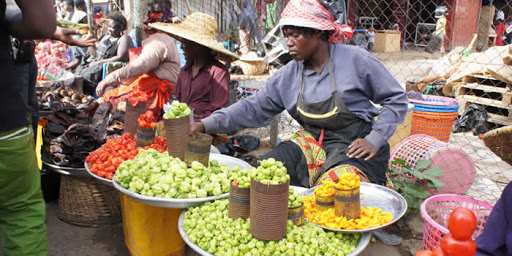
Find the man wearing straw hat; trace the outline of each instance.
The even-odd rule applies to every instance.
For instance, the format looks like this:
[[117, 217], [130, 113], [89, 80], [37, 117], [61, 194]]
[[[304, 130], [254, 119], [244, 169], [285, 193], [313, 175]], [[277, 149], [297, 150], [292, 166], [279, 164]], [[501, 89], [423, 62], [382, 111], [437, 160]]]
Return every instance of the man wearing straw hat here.
[[[290, 0], [281, 15], [280, 26], [284, 33], [292, 60], [267, 80], [265, 85], [251, 96], [234, 104], [227, 108], [216, 111], [211, 116], [193, 124], [192, 132], [229, 133], [258, 125], [285, 110], [305, 128], [295, 133], [289, 141], [283, 142], [263, 157], [263, 159], [272, 157], [284, 163], [291, 178], [291, 184], [306, 187], [313, 186], [323, 179], [336, 181], [343, 172], [355, 172], [371, 182], [382, 184], [386, 182], [386, 170], [390, 155], [388, 141], [399, 123], [403, 122], [408, 106], [405, 91], [380, 62], [365, 50], [353, 46], [341, 45], [341, 26], [335, 22], [330, 12], [318, 0]], [[371, 102], [382, 105], [380, 113]]]
[[229, 62], [239, 58], [237, 55], [225, 49], [223, 45], [216, 40], [217, 24], [214, 18], [207, 14], [195, 12], [189, 15], [182, 23], [174, 24], [160, 23], [150, 24], [149, 26], [167, 33], [176, 38], [182, 43], [182, 47], [187, 62], [179, 74], [174, 94], [180, 102], [184, 102], [194, 109], [194, 116], [196, 120], [207, 117], [216, 110], [227, 106], [229, 99], [229, 90], [230, 76], [227, 67], [220, 63], [217, 59]]

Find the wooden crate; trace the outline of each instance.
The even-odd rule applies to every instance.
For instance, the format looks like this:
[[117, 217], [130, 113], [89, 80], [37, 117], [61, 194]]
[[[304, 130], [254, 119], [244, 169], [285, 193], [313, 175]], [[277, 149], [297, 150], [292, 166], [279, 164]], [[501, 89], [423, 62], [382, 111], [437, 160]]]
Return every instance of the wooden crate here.
[[398, 52], [400, 51], [401, 39], [401, 33], [400, 31], [390, 30], [385, 30], [383, 31], [377, 31], [375, 34], [374, 52], [381, 52], [385, 53], [390, 52]]
[[512, 93], [507, 83], [493, 78], [482, 76], [469, 76], [463, 79], [465, 83], [458, 85], [455, 89], [455, 96], [458, 101], [460, 106], [459, 113], [462, 114], [470, 104], [476, 104], [484, 106], [489, 116], [489, 122], [504, 125], [512, 125]]

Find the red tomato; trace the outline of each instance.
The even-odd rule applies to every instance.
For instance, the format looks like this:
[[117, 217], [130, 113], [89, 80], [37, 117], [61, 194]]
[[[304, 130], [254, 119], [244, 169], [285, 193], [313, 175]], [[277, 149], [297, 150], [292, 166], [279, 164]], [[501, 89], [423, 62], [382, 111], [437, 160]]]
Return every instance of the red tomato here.
[[472, 239], [460, 241], [461, 240], [457, 240], [450, 234], [446, 234], [443, 238], [440, 243], [442, 251], [443, 251], [446, 256], [474, 256], [476, 253], [476, 244]]
[[422, 250], [418, 251], [415, 255], [416, 256], [433, 256], [433, 252], [432, 252], [428, 250]]
[[438, 246], [434, 249], [433, 254], [433, 256], [445, 256], [445, 255], [440, 246]]
[[457, 207], [459, 208], [454, 209], [450, 215], [448, 222], [448, 228], [453, 237], [458, 240], [466, 240], [470, 239], [476, 228], [477, 224], [477, 220], [475, 214], [470, 210], [466, 208], [462, 207]]

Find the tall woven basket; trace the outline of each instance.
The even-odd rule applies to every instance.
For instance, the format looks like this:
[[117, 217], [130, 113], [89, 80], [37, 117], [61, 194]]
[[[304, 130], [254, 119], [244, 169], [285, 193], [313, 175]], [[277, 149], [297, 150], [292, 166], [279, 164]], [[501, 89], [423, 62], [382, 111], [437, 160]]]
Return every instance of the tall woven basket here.
[[61, 175], [60, 194], [58, 208], [58, 215], [59, 219], [71, 224], [88, 227], [98, 227], [113, 224], [121, 221], [121, 216], [119, 196], [117, 191], [112, 187], [100, 183], [95, 179], [91, 177], [76, 177], [68, 175]]

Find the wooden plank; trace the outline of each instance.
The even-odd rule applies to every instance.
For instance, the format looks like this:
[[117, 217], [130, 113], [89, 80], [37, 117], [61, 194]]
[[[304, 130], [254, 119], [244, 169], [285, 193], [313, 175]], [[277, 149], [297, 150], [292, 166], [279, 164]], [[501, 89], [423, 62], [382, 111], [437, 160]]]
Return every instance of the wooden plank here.
[[489, 113], [488, 112], [489, 119], [488, 117], [488, 122], [496, 123], [497, 124], [508, 125], [512, 125], [512, 118], [510, 117], [503, 116], [495, 114]]
[[503, 96], [503, 100], [502, 98], [503, 104], [508, 105], [512, 105], [512, 92], [507, 92], [509, 93], [505, 93]]
[[495, 7], [493, 6], [482, 6], [480, 12], [480, 16], [478, 24], [478, 32], [477, 30], [478, 37], [475, 48], [479, 50], [483, 50], [487, 49], [488, 45], [489, 36], [493, 19], [495, 15]]
[[463, 85], [459, 85], [454, 89], [454, 93], [455, 97], [460, 96], [466, 95], [467, 89], [468, 88], [461, 86]]
[[467, 83], [476, 83], [480, 84], [493, 86], [505, 88], [507, 87], [507, 83], [505, 81], [499, 80], [493, 77], [482, 75], [470, 75], [464, 77], [464, 82]]
[[474, 96], [466, 95], [462, 95], [457, 97], [458, 100], [460, 98], [467, 102], [469, 102], [484, 105], [488, 106], [492, 106], [505, 109], [512, 109], [512, 105], [505, 105], [502, 101], [478, 97]]
[[493, 92], [503, 94], [504, 94], [510, 91], [506, 88], [497, 87], [486, 85], [484, 85], [476, 83], [471, 83], [473, 84], [462, 84], [461, 87], [465, 87], [465, 88], [481, 90], [485, 92]]

